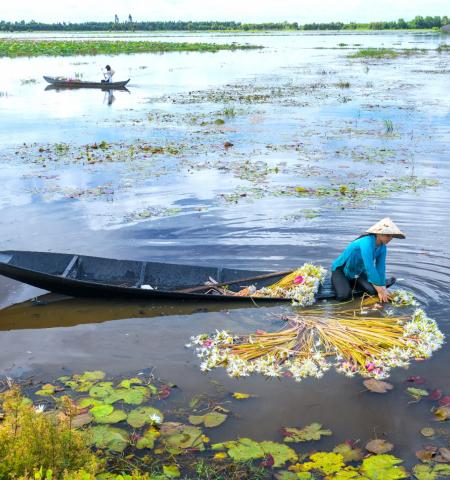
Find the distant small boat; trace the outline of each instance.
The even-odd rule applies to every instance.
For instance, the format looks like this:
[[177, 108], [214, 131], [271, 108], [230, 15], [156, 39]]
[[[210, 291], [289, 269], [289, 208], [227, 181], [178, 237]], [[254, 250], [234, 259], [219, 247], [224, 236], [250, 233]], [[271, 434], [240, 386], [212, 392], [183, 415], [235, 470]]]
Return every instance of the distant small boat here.
[[96, 82], [84, 81], [76, 79], [71, 79], [59, 77], [55, 77], [43, 76], [44, 79], [53, 86], [57, 87], [70, 88], [88, 88], [113, 89], [123, 89], [128, 83], [131, 80], [129, 79], [125, 81], [115, 82]]

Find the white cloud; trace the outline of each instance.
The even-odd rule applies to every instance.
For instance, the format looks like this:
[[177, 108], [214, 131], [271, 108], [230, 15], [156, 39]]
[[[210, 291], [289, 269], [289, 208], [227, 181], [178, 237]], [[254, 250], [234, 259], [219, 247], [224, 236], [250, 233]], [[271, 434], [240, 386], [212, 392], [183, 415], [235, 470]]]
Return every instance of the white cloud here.
[[63, 2], [59, 0], [17, 0], [13, 2], [2, 1], [0, 5], [0, 19], [9, 20], [64, 21], [84, 21], [91, 20], [112, 21], [116, 13], [121, 20], [126, 19], [130, 13], [135, 20], [230, 20], [255, 22], [270, 21], [298, 21], [299, 23], [329, 21], [364, 21], [397, 19], [401, 17], [409, 19], [417, 15], [449, 15], [449, 0], [430, 0], [426, 2], [419, 0], [379, 0], [375, 2], [368, 0], [342, 0], [338, 2], [334, 0], [258, 0], [260, 1], [227, 0], [223, 2], [212, 2], [208, 0], [128, 0], [111, 0], [107, 2], [93, 2], [89, 0], [67, 0]]

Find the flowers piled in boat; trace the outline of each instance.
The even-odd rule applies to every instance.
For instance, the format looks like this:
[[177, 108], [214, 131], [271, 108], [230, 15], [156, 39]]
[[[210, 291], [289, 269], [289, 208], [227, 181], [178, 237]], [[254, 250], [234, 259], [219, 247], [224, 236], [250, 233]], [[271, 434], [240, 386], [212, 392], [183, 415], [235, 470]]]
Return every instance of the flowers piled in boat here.
[[256, 297], [271, 297], [288, 298], [292, 299], [293, 305], [300, 306], [308, 306], [315, 303], [315, 296], [326, 275], [326, 269], [321, 266], [305, 263], [303, 266], [284, 277], [279, 281], [267, 287], [258, 289], [254, 286], [250, 286], [235, 294], [239, 296], [245, 296], [250, 295]]
[[[191, 338], [191, 345], [195, 346], [197, 355], [202, 359], [200, 369], [206, 372], [218, 367], [224, 367], [231, 377], [242, 377], [257, 373], [270, 377], [288, 376], [298, 381], [308, 377], [321, 378], [331, 367], [350, 377], [357, 375], [379, 379], [389, 377], [392, 367], [407, 367], [412, 359], [418, 358], [422, 359], [431, 357], [432, 353], [443, 345], [444, 337], [434, 320], [430, 319], [422, 309], [418, 308], [411, 312], [394, 315], [390, 308], [387, 315], [383, 310], [372, 309], [373, 314], [362, 316], [359, 311], [352, 309], [335, 311], [330, 319], [326, 314], [325, 306], [314, 309], [305, 310], [300, 314], [281, 317], [286, 323], [282, 330], [274, 332], [258, 331], [249, 335], [234, 335], [226, 330], [218, 331], [213, 335], [203, 334]], [[363, 301], [362, 309], [374, 301], [370, 298]]]

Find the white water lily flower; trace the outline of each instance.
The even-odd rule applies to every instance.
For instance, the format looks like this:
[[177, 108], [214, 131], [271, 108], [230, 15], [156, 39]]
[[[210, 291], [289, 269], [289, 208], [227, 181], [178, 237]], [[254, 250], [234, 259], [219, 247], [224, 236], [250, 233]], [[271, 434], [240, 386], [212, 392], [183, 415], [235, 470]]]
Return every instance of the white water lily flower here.
[[39, 404], [34, 407], [35, 412], [39, 414], [44, 412], [46, 407], [44, 404]]

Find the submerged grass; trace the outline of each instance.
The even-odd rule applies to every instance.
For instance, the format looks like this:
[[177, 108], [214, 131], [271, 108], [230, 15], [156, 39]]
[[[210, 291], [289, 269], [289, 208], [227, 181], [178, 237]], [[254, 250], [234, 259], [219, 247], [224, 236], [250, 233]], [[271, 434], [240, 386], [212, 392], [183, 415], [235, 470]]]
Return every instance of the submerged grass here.
[[216, 52], [222, 50], [255, 49], [264, 47], [255, 45], [234, 43], [228, 44], [173, 42], [124, 41], [105, 41], [51, 40], [22, 40], [2, 39], [0, 42], [0, 57], [41, 56], [61, 56], [84, 55], [95, 55], [106, 54], [110, 55], [140, 53], [181, 52], [187, 52], [191, 51], [200, 52]]

